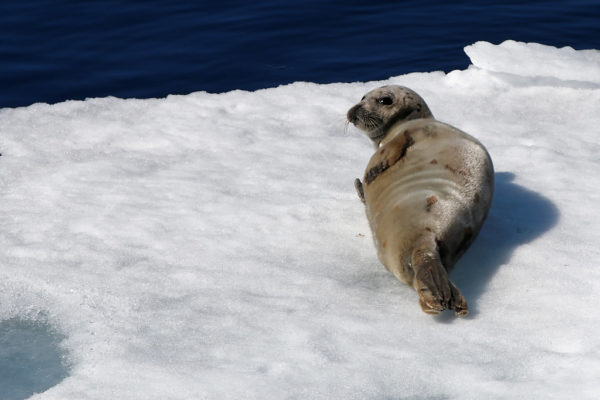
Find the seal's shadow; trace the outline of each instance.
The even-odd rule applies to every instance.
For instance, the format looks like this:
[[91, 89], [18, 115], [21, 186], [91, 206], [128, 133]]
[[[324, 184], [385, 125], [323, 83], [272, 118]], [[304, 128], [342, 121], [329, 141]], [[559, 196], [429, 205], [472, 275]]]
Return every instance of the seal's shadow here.
[[469, 316], [475, 316], [477, 312], [477, 300], [485, 291], [488, 283], [500, 267], [509, 261], [513, 251], [519, 246], [532, 241], [553, 227], [559, 219], [559, 212], [557, 208], [551, 201], [539, 194], [513, 183], [515, 175], [509, 172], [496, 172], [495, 177], [495, 186], [493, 202], [490, 212], [479, 235], [471, 247], [459, 261], [451, 273], [451, 279], [461, 291], [467, 300], [470, 312]]

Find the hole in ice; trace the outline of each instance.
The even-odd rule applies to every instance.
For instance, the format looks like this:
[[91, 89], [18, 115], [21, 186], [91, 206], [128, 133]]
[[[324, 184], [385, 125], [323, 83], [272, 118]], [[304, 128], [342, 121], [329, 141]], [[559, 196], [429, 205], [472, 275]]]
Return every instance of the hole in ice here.
[[59, 345], [64, 336], [55, 332], [49, 324], [42, 322], [30, 321], [13, 318], [0, 322], [0, 399], [7, 400], [26, 399], [36, 393], [43, 392], [59, 383], [68, 376], [68, 367], [65, 361], [66, 352]]

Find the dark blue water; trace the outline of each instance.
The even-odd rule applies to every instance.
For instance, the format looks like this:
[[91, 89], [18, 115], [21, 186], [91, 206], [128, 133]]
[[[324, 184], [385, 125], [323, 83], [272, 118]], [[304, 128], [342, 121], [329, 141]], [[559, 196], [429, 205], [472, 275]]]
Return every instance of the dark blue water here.
[[0, 4], [0, 107], [16, 107], [38, 102], [49, 102], [107, 96], [148, 98], [199, 91], [220, 92], [236, 89], [253, 90], [301, 80], [321, 83], [361, 81], [380, 79], [409, 72], [462, 69], [469, 64], [462, 47], [478, 40], [499, 43], [507, 39], [553, 45], [600, 49], [600, 1], [423, 1], [283, 1], [95, 1], [3, 0]]

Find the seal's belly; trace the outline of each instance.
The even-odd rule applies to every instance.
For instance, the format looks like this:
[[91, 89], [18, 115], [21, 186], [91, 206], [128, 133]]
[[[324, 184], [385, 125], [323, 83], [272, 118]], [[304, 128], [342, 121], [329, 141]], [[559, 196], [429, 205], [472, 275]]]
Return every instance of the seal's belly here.
[[409, 218], [413, 215], [422, 219], [428, 215], [421, 212], [430, 213], [434, 208], [438, 209], [442, 202], [460, 206], [464, 193], [461, 186], [454, 180], [451, 173], [447, 170], [436, 166], [416, 164], [390, 169], [389, 176], [389, 184], [373, 197], [372, 203], [377, 210], [376, 216], [382, 216], [392, 213], [406, 214], [405, 218]]
[[432, 221], [440, 223], [448, 220], [460, 210], [469, 208], [470, 200], [475, 197], [473, 190], [482, 185], [477, 185], [481, 175], [477, 170], [479, 162], [467, 162], [462, 156], [465, 150], [477, 146], [460, 138], [452, 140], [437, 140], [434, 144], [423, 141], [415, 144], [409, 148], [404, 158], [388, 168], [380, 177], [367, 186], [365, 193], [368, 208], [374, 210], [371, 216], [383, 223], [394, 215], [407, 223], [414, 219], [413, 224], [418, 222], [422, 224]]
[[388, 267], [390, 257], [397, 258], [412, 251], [410, 247], [418, 240], [420, 235], [432, 233], [437, 239], [459, 234], [468, 226], [477, 232], [487, 212], [487, 207], [474, 207], [473, 205], [489, 195], [480, 191], [485, 187], [484, 181], [491, 170], [487, 153], [480, 144], [461, 132], [445, 129], [442, 135], [422, 130], [404, 132], [405, 138], [399, 137], [383, 146], [372, 158], [365, 176], [366, 185], [364, 189], [367, 214], [381, 261]]

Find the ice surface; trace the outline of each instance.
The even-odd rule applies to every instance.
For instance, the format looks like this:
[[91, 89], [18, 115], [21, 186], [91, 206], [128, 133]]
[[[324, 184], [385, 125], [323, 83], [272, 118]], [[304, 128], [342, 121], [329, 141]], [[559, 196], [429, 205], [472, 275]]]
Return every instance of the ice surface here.
[[531, 77], [546, 77], [551, 79], [547, 80], [548, 84], [560, 86], [555, 80], [581, 82], [581, 85], [593, 88], [600, 86], [600, 50], [581, 50], [577, 51], [570, 47], [558, 48], [535, 43], [524, 43], [508, 40], [497, 46], [490, 43], [481, 41], [465, 48], [466, 52], [474, 66], [488, 71], [509, 73], [520, 76]]
[[[47, 348], [65, 359], [52, 372], [67, 377], [32, 399], [544, 399], [595, 399], [600, 388], [600, 319], [595, 304], [600, 288], [600, 219], [596, 208], [600, 200], [600, 68], [599, 53], [512, 42], [495, 45], [479, 42], [465, 49], [475, 65], [463, 71], [416, 73], [377, 82], [318, 85], [304, 82], [255, 92], [202, 93], [145, 100], [106, 98], [0, 110], [0, 245], [0, 321], [22, 321], [22, 329], [43, 325], [64, 335], [59, 349], [49, 343]], [[372, 150], [367, 138], [345, 124], [345, 112], [368, 90], [388, 82], [412, 87], [426, 99], [435, 116], [476, 136], [486, 145], [495, 163], [497, 183], [493, 207], [480, 236], [451, 275], [469, 302], [471, 313], [465, 320], [447, 314], [433, 318], [420, 312], [415, 292], [397, 281], [378, 263], [363, 208], [354, 191], [353, 178], [361, 176]], [[6, 340], [14, 353], [37, 354], [30, 344]]]

